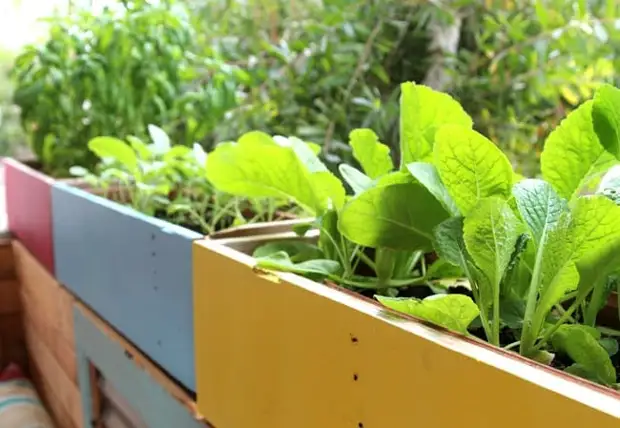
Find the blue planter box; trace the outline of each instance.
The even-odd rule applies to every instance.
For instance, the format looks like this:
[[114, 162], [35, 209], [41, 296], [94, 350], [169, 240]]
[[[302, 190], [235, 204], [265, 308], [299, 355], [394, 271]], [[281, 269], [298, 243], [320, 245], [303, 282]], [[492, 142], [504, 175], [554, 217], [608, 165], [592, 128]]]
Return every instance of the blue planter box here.
[[167, 222], [143, 215], [130, 208], [62, 183], [55, 183], [52, 188], [53, 236], [56, 275], [58, 280], [169, 374], [190, 390], [195, 391], [193, 331], [192, 267], [192, 242], [204, 236]]

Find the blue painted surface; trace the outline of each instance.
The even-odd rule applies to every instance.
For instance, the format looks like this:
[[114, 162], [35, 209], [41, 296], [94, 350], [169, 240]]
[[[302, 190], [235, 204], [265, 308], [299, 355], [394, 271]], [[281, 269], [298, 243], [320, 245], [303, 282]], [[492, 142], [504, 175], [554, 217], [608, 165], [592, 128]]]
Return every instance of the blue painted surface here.
[[139, 367], [125, 355], [125, 350], [119, 343], [112, 340], [83, 315], [79, 308], [74, 308], [74, 323], [78, 361], [78, 372], [82, 402], [84, 427], [90, 426], [93, 419], [92, 411], [91, 382], [89, 366], [90, 361], [100, 372], [128, 402], [150, 428], [205, 428], [205, 425], [195, 420], [188, 410], [173, 397], [146, 372]]
[[193, 332], [192, 278], [192, 240], [201, 239], [202, 235], [157, 219], [145, 216], [129, 208], [58, 182], [52, 189], [52, 217], [56, 275], [58, 280], [173, 377], [191, 390], [195, 391]]

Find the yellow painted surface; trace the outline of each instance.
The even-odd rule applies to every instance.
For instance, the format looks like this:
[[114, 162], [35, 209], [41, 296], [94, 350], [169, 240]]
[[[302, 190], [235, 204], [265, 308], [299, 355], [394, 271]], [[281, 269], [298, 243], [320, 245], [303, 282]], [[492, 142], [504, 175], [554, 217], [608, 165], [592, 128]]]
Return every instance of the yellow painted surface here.
[[252, 259], [215, 242], [199, 241], [194, 244], [194, 285], [196, 365], [198, 408], [209, 422], [220, 428], [427, 428], [620, 427], [620, 400], [617, 395], [508, 355], [494, 351], [487, 346], [411, 321], [389, 316], [377, 306], [337, 290], [291, 275], [264, 275], [251, 269]]

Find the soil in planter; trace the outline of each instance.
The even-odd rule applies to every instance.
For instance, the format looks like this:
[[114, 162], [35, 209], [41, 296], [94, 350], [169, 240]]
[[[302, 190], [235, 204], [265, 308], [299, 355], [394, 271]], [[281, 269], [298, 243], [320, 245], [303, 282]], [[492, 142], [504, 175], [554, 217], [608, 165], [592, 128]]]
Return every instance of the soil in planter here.
[[[257, 217], [249, 208], [242, 210], [243, 217], [248, 221], [257, 222], [262, 222], [283, 220], [295, 218], [296, 217], [287, 211], [294, 209], [292, 205], [287, 207], [283, 207], [282, 211], [277, 211], [275, 215], [275, 219], [270, 218], [266, 215], [260, 216]], [[172, 218], [163, 210], [156, 212], [155, 217], [169, 222], [204, 235], [205, 232], [200, 225], [195, 222], [183, 221], [179, 222], [178, 218]], [[234, 217], [230, 216], [225, 216], [217, 222], [215, 226], [215, 232], [227, 229], [234, 226]], [[204, 219], [206, 223], [210, 224], [212, 220], [213, 211], [208, 210]]]

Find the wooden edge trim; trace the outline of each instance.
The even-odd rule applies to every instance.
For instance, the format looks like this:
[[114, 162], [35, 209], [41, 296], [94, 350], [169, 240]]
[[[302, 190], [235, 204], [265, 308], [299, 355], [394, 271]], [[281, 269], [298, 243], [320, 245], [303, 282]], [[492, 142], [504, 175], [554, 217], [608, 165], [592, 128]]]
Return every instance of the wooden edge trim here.
[[[420, 319], [391, 310], [382, 306], [377, 302], [354, 293], [343, 288], [318, 283], [292, 273], [269, 271], [256, 268], [256, 259], [227, 245], [225, 241], [205, 240], [195, 241], [195, 245], [232, 259], [272, 281], [282, 281], [333, 301], [412, 334], [486, 365], [521, 379], [615, 417], [620, 419], [620, 393], [533, 361], [512, 352], [497, 348], [484, 341], [462, 335], [437, 326]], [[270, 236], [264, 236], [254, 240], [269, 240]]]
[[111, 340], [120, 344], [125, 351], [128, 358], [132, 359], [135, 364], [149, 375], [158, 383], [176, 400], [197, 420], [206, 422], [204, 416], [199, 413], [196, 402], [177, 384], [160, 370], [139, 350], [83, 304], [77, 300], [74, 305], [80, 312], [104, 334]]
[[212, 239], [220, 239], [243, 238], [249, 236], [253, 236], [288, 232], [292, 232], [294, 226], [312, 223], [315, 218], [301, 218], [299, 219], [283, 220], [271, 222], [265, 222], [255, 223], [229, 228], [212, 234], [207, 238]]
[[10, 157], [2, 158], [2, 162], [6, 165], [19, 170], [25, 174], [36, 177], [40, 180], [45, 182], [51, 186], [56, 180], [42, 172], [35, 169], [20, 161]]

